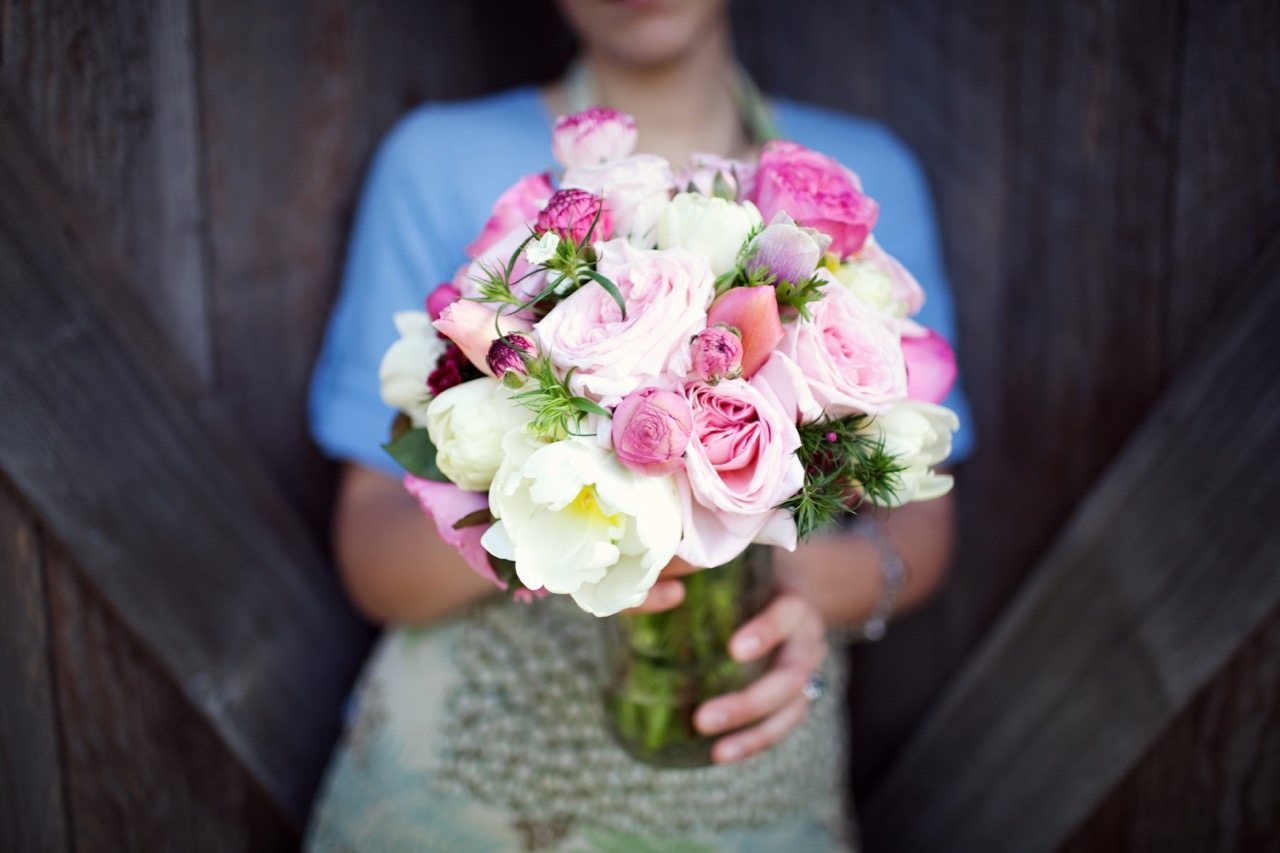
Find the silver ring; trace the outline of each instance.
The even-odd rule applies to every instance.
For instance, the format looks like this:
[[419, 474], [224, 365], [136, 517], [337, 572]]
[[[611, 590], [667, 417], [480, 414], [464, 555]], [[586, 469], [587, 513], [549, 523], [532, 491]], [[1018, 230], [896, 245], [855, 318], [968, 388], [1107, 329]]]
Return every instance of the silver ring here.
[[824, 677], [820, 674], [814, 673], [805, 684], [801, 691], [810, 704], [824, 697], [827, 691], [827, 683]]

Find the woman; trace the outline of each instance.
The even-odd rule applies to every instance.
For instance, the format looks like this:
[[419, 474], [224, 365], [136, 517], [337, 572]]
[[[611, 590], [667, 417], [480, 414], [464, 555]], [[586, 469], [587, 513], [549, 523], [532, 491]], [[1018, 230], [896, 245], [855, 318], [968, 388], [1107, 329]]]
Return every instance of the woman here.
[[[917, 164], [892, 137], [875, 125], [789, 102], [764, 105], [734, 62], [725, 0], [666, 2], [560, 0], [562, 9], [581, 40], [582, 57], [566, 79], [543, 90], [527, 87], [466, 103], [421, 106], [402, 121], [379, 149], [364, 191], [343, 286], [312, 385], [312, 425], [318, 444], [344, 466], [335, 519], [335, 549], [346, 586], [364, 616], [389, 626], [361, 679], [347, 735], [331, 766], [307, 836], [313, 849], [630, 849], [652, 843], [711, 849], [845, 849], [853, 844], [842, 802], [843, 726], [833, 700], [815, 701], [822, 683], [839, 684], [841, 656], [826, 654], [828, 629], [881, 629], [884, 617], [927, 598], [942, 576], [950, 550], [951, 499], [906, 506], [873, 530], [821, 537], [775, 558], [784, 591], [731, 639], [730, 653], [744, 661], [779, 651], [772, 670], [745, 690], [704, 703], [695, 720], [704, 733], [719, 735], [710, 769], [655, 770], [627, 758], [604, 731], [592, 673], [599, 643], [592, 618], [553, 598], [528, 607], [502, 598], [436, 535], [380, 450], [391, 412], [377, 399], [377, 362], [394, 335], [392, 312], [419, 306], [435, 283], [449, 278], [487, 215], [487, 205], [519, 176], [547, 168], [551, 119], [593, 101], [631, 112], [641, 128], [638, 148], [686, 165], [695, 151], [750, 160], [776, 123], [778, 134], [832, 155], [861, 172], [867, 191], [884, 206], [877, 235], [921, 280], [931, 297], [921, 321], [950, 335], [950, 312], [927, 192]], [[640, 609], [661, 611], [681, 601], [683, 565], [671, 565]], [[967, 421], [962, 399], [947, 401]], [[960, 434], [955, 453], [964, 454], [968, 438]]]

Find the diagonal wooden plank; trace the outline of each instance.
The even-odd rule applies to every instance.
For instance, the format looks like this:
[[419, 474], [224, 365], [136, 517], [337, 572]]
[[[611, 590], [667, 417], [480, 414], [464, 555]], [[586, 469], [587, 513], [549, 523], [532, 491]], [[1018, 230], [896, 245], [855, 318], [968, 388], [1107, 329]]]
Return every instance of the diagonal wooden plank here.
[[869, 848], [900, 850], [1050, 850], [1060, 845], [1145, 751], [1149, 744], [1280, 601], [1280, 391], [1280, 243], [1275, 238], [1255, 269], [1247, 298], [1236, 304], [1159, 404], [1082, 506], [1026, 585], [893, 768], [863, 815]]
[[[89, 579], [256, 779], [300, 823], [338, 725], [337, 712], [367, 637], [343, 601], [318, 547], [261, 474], [261, 468], [210, 405], [199, 419], [192, 411], [190, 374], [135, 301], [119, 267], [69, 200], [18, 121], [0, 122], [0, 467], [56, 533]], [[6, 119], [13, 119], [12, 103], [4, 103]]]

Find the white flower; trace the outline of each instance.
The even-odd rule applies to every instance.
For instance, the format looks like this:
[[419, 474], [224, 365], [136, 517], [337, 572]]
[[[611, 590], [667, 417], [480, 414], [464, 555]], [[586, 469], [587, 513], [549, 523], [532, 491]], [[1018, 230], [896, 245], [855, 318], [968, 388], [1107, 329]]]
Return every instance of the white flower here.
[[537, 239], [530, 241], [525, 250], [525, 256], [530, 263], [536, 265], [544, 265], [555, 257], [556, 251], [561, 239], [555, 232], [547, 231]]
[[914, 400], [906, 400], [897, 404], [887, 413], [873, 419], [867, 429], [882, 438], [885, 451], [905, 468], [895, 478], [894, 499], [886, 504], [894, 507], [911, 502], [928, 500], [943, 496], [952, 489], [953, 477], [935, 473], [932, 467], [945, 461], [951, 452], [952, 434], [960, 427], [957, 415], [945, 406]]
[[888, 313], [892, 311], [893, 304], [892, 293], [892, 282], [887, 272], [873, 265], [852, 259], [838, 266], [833, 275], [855, 296], [861, 301], [881, 311]]
[[503, 459], [502, 440], [506, 433], [526, 423], [532, 415], [529, 411], [511, 399], [509, 390], [499, 381], [491, 377], [483, 377], [451, 387], [442, 392], [431, 401], [426, 410], [426, 427], [437, 452], [436, 462], [442, 473], [463, 490], [482, 491], [488, 488]]
[[494, 556], [514, 562], [517, 575], [526, 586], [571, 595], [581, 608], [598, 616], [606, 616], [642, 602], [661, 571], [674, 555], [681, 536], [681, 511], [674, 478], [637, 475], [622, 465], [612, 453], [589, 438], [573, 438], [547, 444], [523, 429], [509, 433], [503, 443], [505, 456], [489, 491], [489, 506], [497, 521], [485, 532], [481, 543]]
[[390, 346], [381, 360], [379, 372], [381, 398], [388, 405], [407, 414], [415, 427], [425, 426], [426, 408], [430, 398], [426, 381], [445, 348], [445, 343], [437, 334], [427, 313], [419, 311], [403, 311], [394, 314], [393, 321], [401, 337]]
[[603, 197], [613, 217], [614, 228], [613, 236], [627, 238], [636, 248], [653, 248], [656, 241], [658, 223], [675, 187], [673, 172], [667, 159], [651, 154], [636, 154], [598, 165], [580, 165], [566, 170], [560, 188], [580, 188]]
[[762, 218], [757, 208], [750, 201], [739, 204], [724, 199], [686, 192], [677, 194], [664, 211], [658, 226], [657, 244], [659, 249], [682, 247], [707, 257], [714, 275], [718, 276], [734, 268], [739, 251], [753, 227], [761, 224]]

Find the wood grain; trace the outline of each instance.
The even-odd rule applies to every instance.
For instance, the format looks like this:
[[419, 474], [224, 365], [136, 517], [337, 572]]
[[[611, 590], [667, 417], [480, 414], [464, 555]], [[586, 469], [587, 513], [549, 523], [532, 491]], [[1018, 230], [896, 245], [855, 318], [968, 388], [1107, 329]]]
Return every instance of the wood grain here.
[[1074, 518], [890, 772], [864, 815], [868, 843], [899, 849], [1050, 850], [1063, 843], [1143, 754], [1163, 729], [1280, 603], [1280, 528], [1258, 521], [1280, 517], [1280, 387], [1273, 380], [1280, 368], [1280, 242], [1277, 238], [1251, 278], [1246, 299], [1237, 303], [1160, 403]]
[[0, 683], [4, 690], [4, 701], [0, 705], [0, 848], [7, 850], [58, 851], [71, 849], [71, 831], [63, 795], [63, 770], [60, 754], [59, 721], [56, 715], [43, 559], [38, 523], [7, 482], [0, 477]]

